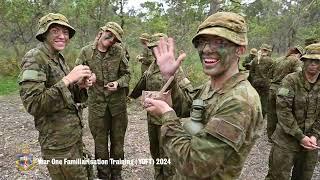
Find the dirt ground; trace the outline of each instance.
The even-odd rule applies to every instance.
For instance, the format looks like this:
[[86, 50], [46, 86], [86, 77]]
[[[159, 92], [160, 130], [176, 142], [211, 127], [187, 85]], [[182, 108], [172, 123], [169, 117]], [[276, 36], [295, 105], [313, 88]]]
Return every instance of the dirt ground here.
[[[25, 172], [20, 172], [16, 167], [15, 163], [17, 154], [22, 153], [19, 149], [23, 143], [30, 146], [30, 152], [36, 160], [41, 157], [39, 144], [37, 140], [38, 134], [34, 126], [33, 119], [30, 115], [26, 113], [17, 94], [14, 94], [10, 96], [0, 96], [0, 180], [23, 179], [49, 179], [48, 172], [45, 165], [37, 165], [33, 170]], [[149, 151], [149, 143], [147, 133], [146, 113], [141, 107], [137, 101], [133, 101], [129, 103], [128, 109], [129, 123], [125, 139], [125, 159], [129, 160], [140, 159], [146, 159], [151, 158]], [[265, 133], [260, 139], [259, 139], [251, 152], [243, 169], [240, 179], [243, 180], [257, 180], [264, 179], [267, 172], [267, 164], [270, 147], [267, 141]], [[141, 179], [146, 180], [153, 179], [153, 170], [152, 165], [145, 165], [141, 164], [135, 165], [127, 165], [129, 164], [123, 166], [123, 171], [122, 175], [124, 179], [133, 180]], [[85, 126], [83, 139], [87, 147], [92, 154], [94, 151], [93, 140], [87, 125]], [[313, 178], [315, 180], [320, 179], [320, 167], [318, 163]]]

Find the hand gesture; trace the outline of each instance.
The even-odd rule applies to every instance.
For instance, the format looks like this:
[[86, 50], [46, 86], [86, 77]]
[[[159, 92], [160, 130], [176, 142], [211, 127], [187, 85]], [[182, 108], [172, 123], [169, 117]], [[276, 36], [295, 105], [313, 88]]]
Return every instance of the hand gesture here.
[[301, 140], [300, 145], [302, 146], [306, 149], [309, 150], [313, 150], [318, 148], [317, 144], [316, 140], [317, 141], [315, 137], [313, 136], [310, 137], [306, 136]]
[[67, 85], [75, 83], [84, 78], [89, 78], [91, 76], [91, 72], [89, 67], [85, 65], [79, 65], [75, 67], [74, 67], [72, 71], [67, 75], [63, 78], [63, 80], [65, 83]]
[[108, 89], [106, 90], [112, 91], [116, 91], [118, 87], [118, 82], [116, 81], [112, 82], [110, 82], [106, 85], [104, 87]]
[[183, 52], [182, 51], [176, 61], [175, 58], [175, 47], [174, 40], [171, 38], [166, 39], [162, 38], [161, 37], [159, 43], [157, 47], [153, 48], [154, 53], [157, 60], [157, 63], [161, 72], [164, 77], [164, 79], [168, 80], [172, 75], [173, 77], [175, 73], [186, 56], [187, 55]]
[[93, 72], [89, 78], [84, 78], [77, 83], [79, 85], [80, 89], [84, 88], [88, 88], [92, 86], [96, 81], [96, 76]]
[[143, 104], [144, 108], [146, 108], [146, 112], [147, 111], [154, 115], [158, 116], [162, 115], [167, 112], [172, 111], [174, 110], [165, 102], [161, 100], [152, 99], [150, 98], [146, 98]]

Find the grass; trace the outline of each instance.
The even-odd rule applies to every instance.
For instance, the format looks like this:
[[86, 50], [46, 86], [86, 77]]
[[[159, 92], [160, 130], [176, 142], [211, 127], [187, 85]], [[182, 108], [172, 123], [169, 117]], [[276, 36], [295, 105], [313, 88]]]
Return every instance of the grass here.
[[0, 76], [0, 96], [5, 95], [7, 95], [18, 91], [17, 77], [13, 76]]

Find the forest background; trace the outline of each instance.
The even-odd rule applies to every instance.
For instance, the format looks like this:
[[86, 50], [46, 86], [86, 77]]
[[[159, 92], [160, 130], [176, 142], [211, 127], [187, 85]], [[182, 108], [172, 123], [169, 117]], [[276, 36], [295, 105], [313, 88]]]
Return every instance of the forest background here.
[[254, 47], [259, 48], [262, 43], [267, 43], [273, 46], [273, 57], [277, 57], [286, 53], [287, 48], [298, 44], [303, 46], [306, 38], [320, 38], [320, 0], [159, 0], [142, 2], [138, 0], [133, 2], [137, 5], [129, 7], [128, 0], [0, 0], [0, 96], [17, 90], [16, 78], [19, 72], [19, 65], [24, 54], [39, 42], [34, 38], [37, 31], [39, 18], [50, 12], [60, 13], [66, 16], [71, 24], [77, 31], [75, 36], [63, 53], [69, 65], [72, 66], [81, 48], [93, 40], [99, 28], [109, 21], [114, 21], [120, 24], [124, 30], [124, 43], [130, 53], [130, 67], [132, 74], [131, 89], [140, 77], [140, 63], [134, 58], [143, 50], [138, 37], [145, 32], [151, 34], [159, 32], [165, 33], [174, 38], [177, 45], [177, 50], [184, 50], [187, 54], [187, 58], [183, 64], [187, 76], [196, 84], [202, 83], [205, 79], [197, 53], [191, 42], [192, 38], [195, 34], [198, 26], [207, 16], [218, 11], [231, 11], [239, 13], [246, 17], [249, 29], [248, 35], [249, 43], [247, 51]]

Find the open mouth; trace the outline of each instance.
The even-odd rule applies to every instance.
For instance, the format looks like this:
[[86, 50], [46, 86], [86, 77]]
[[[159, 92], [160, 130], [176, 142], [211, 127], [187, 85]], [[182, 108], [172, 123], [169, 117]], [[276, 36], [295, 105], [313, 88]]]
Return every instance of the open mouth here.
[[211, 58], [204, 58], [204, 64], [207, 66], [214, 66], [221, 61], [219, 59]]

